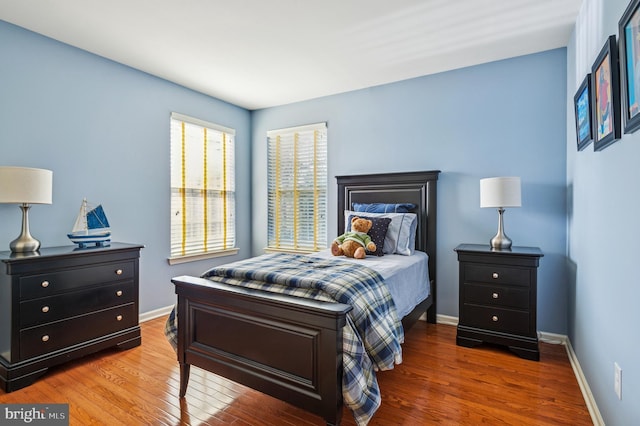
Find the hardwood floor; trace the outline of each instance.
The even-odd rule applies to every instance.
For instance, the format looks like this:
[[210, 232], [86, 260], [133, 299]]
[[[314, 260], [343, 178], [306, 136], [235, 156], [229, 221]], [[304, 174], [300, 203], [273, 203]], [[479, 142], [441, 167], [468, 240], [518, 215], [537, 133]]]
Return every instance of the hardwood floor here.
[[[591, 425], [591, 420], [567, 356], [565, 346], [541, 343], [541, 361], [537, 362], [520, 359], [504, 349], [495, 347], [463, 348], [455, 345], [455, 327], [441, 324], [435, 325], [419, 321], [407, 334], [403, 349], [404, 363], [391, 371], [377, 373], [383, 402], [370, 425]], [[0, 403], [69, 403], [70, 425], [324, 425], [322, 419], [282, 402], [193, 367], [186, 397], [182, 400], [178, 399], [179, 375], [175, 354], [163, 335], [164, 317], [142, 323], [142, 346], [126, 351], [108, 350], [52, 369], [33, 385], [8, 394], [0, 392]], [[342, 425], [355, 425], [352, 415], [345, 409]]]

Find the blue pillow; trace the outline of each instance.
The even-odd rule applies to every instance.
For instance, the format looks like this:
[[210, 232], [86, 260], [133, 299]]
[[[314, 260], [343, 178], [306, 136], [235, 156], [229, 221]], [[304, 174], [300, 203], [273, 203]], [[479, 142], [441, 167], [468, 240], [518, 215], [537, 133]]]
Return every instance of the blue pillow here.
[[372, 221], [372, 226], [367, 233], [369, 235], [376, 246], [376, 250], [373, 252], [367, 252], [376, 256], [383, 256], [384, 243], [388, 228], [391, 222], [391, 218], [379, 218], [351, 215], [348, 218], [348, 225], [345, 232], [351, 231], [351, 222], [354, 217], [358, 217]]
[[373, 203], [369, 204], [359, 203], [353, 203], [353, 210], [357, 212], [382, 213], [408, 213], [417, 206], [411, 203]]

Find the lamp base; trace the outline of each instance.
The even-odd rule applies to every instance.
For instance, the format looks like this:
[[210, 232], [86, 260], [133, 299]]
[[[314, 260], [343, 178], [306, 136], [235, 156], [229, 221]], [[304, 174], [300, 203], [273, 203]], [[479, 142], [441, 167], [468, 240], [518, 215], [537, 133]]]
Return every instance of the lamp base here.
[[512, 240], [507, 237], [506, 235], [502, 234], [503, 235], [498, 234], [495, 236], [490, 241], [490, 245], [492, 249], [497, 250], [510, 250], [512, 245]]
[[512, 245], [512, 240], [504, 233], [503, 226], [503, 215], [504, 211], [503, 207], [498, 209], [499, 217], [498, 230], [496, 235], [490, 240], [490, 245], [492, 249], [497, 250], [510, 250]]
[[38, 251], [41, 245], [40, 241], [34, 238], [30, 235], [20, 235], [19, 237], [10, 243], [10, 250], [15, 253], [32, 252]]
[[31, 236], [29, 231], [28, 212], [30, 206], [27, 204], [22, 204], [20, 207], [22, 211], [22, 230], [20, 235], [10, 243], [10, 248], [11, 252], [16, 253], [35, 252], [39, 250], [40, 246], [40, 241]]

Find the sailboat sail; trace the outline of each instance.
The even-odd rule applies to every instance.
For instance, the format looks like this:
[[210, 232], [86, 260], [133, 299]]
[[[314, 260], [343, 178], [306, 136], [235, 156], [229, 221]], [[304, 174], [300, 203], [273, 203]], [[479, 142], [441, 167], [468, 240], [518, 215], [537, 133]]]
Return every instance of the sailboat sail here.
[[84, 201], [77, 216], [74, 225], [72, 229], [72, 234], [76, 234], [86, 232], [84, 231], [88, 229], [86, 223], [86, 218], [85, 209], [86, 203], [85, 205]]
[[97, 206], [97, 207], [89, 211], [86, 216], [87, 223], [87, 227], [89, 230], [102, 229], [109, 229], [109, 224], [101, 204]]

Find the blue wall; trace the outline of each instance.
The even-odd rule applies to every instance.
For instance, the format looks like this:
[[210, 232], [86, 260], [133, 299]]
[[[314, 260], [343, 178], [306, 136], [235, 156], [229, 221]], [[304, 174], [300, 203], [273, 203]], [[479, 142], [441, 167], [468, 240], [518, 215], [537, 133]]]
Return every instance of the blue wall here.
[[[640, 234], [640, 199], [637, 188], [640, 181], [640, 132], [623, 135], [622, 139], [600, 152], [594, 152], [592, 144], [583, 151], [577, 153], [573, 104], [573, 96], [582, 80], [587, 74], [609, 35], [618, 34], [618, 22], [627, 7], [628, 0], [585, 0], [572, 37], [567, 48], [567, 184], [570, 189], [568, 200], [568, 265], [570, 272], [570, 290], [569, 337], [603, 418], [607, 425], [621, 425], [638, 424], [640, 417], [640, 343], [638, 337], [640, 287], [637, 276], [638, 238]], [[622, 400], [618, 400], [614, 392], [614, 361], [622, 368]]]
[[[199, 274], [218, 260], [168, 266], [170, 217], [169, 136], [170, 112], [175, 111], [236, 129], [237, 205], [239, 257], [250, 255], [250, 175], [241, 173], [250, 167], [250, 113], [245, 110], [83, 51], [0, 21], [0, 164], [53, 169], [53, 205], [35, 205], [30, 211], [31, 233], [46, 246], [69, 245], [66, 233], [70, 231], [83, 197], [103, 204], [112, 226], [113, 240], [146, 245], [141, 256], [141, 313], [172, 304], [175, 299], [170, 277], [183, 274]], [[19, 235], [21, 215], [16, 205], [0, 205], [0, 250], [8, 250], [9, 242]]]
[[[260, 253], [266, 245], [266, 130], [327, 120], [329, 124], [330, 211], [336, 212], [334, 175], [343, 174], [436, 169], [443, 170], [439, 187], [439, 314], [457, 316], [457, 263], [453, 249], [460, 242], [485, 243], [495, 232], [497, 217], [495, 210], [479, 208], [479, 178], [498, 175], [520, 175], [523, 182], [523, 207], [507, 211], [506, 231], [517, 245], [539, 246], [545, 253], [539, 273], [539, 330], [566, 334], [567, 289], [565, 268], [566, 226], [565, 184], [566, 90], [566, 56], [564, 48], [251, 113], [245, 110], [0, 21], [0, 94], [0, 140], [4, 164], [49, 168], [54, 171], [54, 205], [36, 206], [31, 211], [32, 232], [47, 246], [67, 244], [66, 233], [72, 225], [82, 197], [103, 203], [114, 227], [114, 239], [145, 244], [141, 264], [141, 313], [172, 304], [173, 296], [169, 278], [183, 273], [198, 274], [210, 265], [235, 259], [229, 258], [172, 266], [167, 265], [169, 214], [169, 113], [176, 111], [237, 129], [237, 141], [239, 258]], [[17, 206], [0, 206], [0, 241], [8, 242], [17, 236], [20, 216]], [[336, 214], [329, 215], [329, 237], [336, 233]]]
[[479, 179], [490, 176], [509, 175], [521, 176], [523, 185], [523, 207], [506, 211], [505, 225], [507, 233], [517, 245], [540, 247], [545, 254], [539, 270], [538, 328], [543, 331], [567, 334], [566, 227], [566, 148], [566, 53], [564, 48], [545, 52], [288, 105], [256, 111], [252, 115], [253, 254], [260, 254], [267, 243], [266, 130], [324, 121], [328, 123], [329, 181], [329, 241], [337, 234], [336, 192], [334, 175], [439, 169], [442, 173], [439, 184], [438, 239], [438, 314], [458, 316], [458, 267], [454, 248], [460, 243], [487, 243], [497, 230], [497, 211], [479, 208]]

